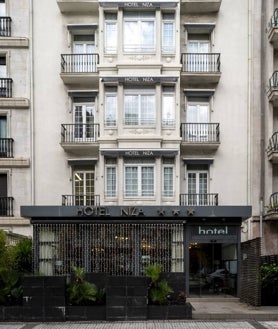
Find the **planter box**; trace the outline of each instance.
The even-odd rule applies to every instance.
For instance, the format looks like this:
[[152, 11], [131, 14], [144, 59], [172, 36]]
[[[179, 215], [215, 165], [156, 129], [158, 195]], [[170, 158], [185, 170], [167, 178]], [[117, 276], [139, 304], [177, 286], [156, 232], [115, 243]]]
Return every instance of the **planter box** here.
[[186, 303], [185, 305], [148, 305], [148, 319], [152, 320], [156, 319], [157, 320], [178, 319], [192, 319], [192, 307], [190, 303]]
[[90, 306], [66, 306], [66, 313], [65, 315], [66, 321], [86, 321], [93, 320], [91, 321], [98, 320], [106, 320], [106, 306], [104, 305], [94, 305]]

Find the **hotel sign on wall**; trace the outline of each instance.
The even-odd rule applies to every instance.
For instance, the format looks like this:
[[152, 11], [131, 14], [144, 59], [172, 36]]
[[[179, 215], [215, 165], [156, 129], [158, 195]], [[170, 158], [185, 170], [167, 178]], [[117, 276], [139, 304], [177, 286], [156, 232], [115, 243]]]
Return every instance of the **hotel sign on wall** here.
[[131, 8], [162, 8], [160, 7], [169, 8], [173, 8], [177, 6], [177, 2], [132, 2], [119, 2], [105, 1], [101, 1], [100, 4], [101, 7], [112, 7]]

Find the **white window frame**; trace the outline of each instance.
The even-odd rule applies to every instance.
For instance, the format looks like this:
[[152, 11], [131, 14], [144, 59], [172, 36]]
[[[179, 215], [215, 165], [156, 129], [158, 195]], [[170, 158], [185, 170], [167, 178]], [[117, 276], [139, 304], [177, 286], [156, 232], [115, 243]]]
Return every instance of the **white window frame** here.
[[[73, 184], [73, 194], [77, 203], [78, 200], [79, 205], [91, 205], [90, 202], [90, 198], [91, 196], [94, 200], [95, 194], [95, 183], [96, 175], [95, 170], [84, 170], [80, 168], [81, 169], [75, 169], [72, 174], [73, 180], [72, 178]], [[75, 177], [81, 174], [82, 174], [83, 174], [83, 193], [78, 194], [77, 191], [76, 192], [77, 187], [75, 183]], [[87, 183], [85, 178], [87, 174], [92, 174], [94, 179], [93, 181], [93, 185], [92, 186], [93, 192], [89, 193], [87, 193]]]
[[[117, 18], [114, 19], [110, 18], [105, 18], [104, 37], [104, 53], [107, 54], [116, 54], [117, 52], [117, 28], [118, 30], [117, 23]], [[111, 13], [111, 15], [118, 15], [115, 13]], [[108, 26], [113, 27], [112, 29], [109, 29]], [[109, 15], [109, 13], [107, 13], [105, 14]], [[109, 33], [109, 38], [108, 36]]]
[[[163, 19], [163, 12], [162, 14], [162, 38], [161, 42], [162, 46], [162, 54], [175, 54], [176, 46], [175, 47], [176, 42], [175, 37], [175, 19], [169, 19], [171, 18], [165, 19]], [[171, 23], [172, 27], [172, 38], [167, 38], [167, 42], [165, 42], [165, 26], [166, 24], [170, 25]]]
[[[151, 198], [155, 197], [155, 188], [156, 184], [155, 175], [155, 163], [151, 163], [145, 162], [139, 163], [139, 160], [138, 163], [124, 163], [124, 197], [127, 198], [135, 198], [133, 197], [140, 198]], [[127, 183], [127, 168], [137, 168], [137, 189], [136, 193], [132, 194], [133, 193], [129, 194], [126, 187]], [[152, 168], [153, 179], [153, 183], [152, 190], [145, 194], [148, 191], [143, 191], [143, 176], [142, 169], [144, 168]]]
[[[144, 15], [144, 12], [139, 12], [141, 13], [134, 12], [134, 16], [126, 16], [124, 12], [123, 27], [123, 51], [126, 53], [150, 53], [155, 52], [156, 48], [156, 17], [155, 12], [152, 12], [153, 16]], [[149, 46], [149, 48], [145, 45], [144, 41], [143, 32], [143, 26], [145, 22], [153, 22], [153, 44]], [[133, 34], [129, 35], [133, 40], [138, 42], [138, 44], [127, 44], [126, 35], [126, 23], [129, 22], [137, 22], [135, 30]], [[145, 13], [149, 13], [151, 12], [147, 12]], [[141, 18], [140, 14], [142, 14]]]
[[[115, 164], [106, 163], [105, 166], [105, 197], [110, 198], [115, 198], [117, 195], [117, 166], [116, 162]], [[112, 183], [111, 187], [109, 187], [108, 172], [109, 169], [114, 169], [114, 173], [111, 174], [115, 177], [112, 178]], [[114, 182], [116, 183], [113, 184], [113, 182]]]
[[[126, 126], [139, 126], [143, 127], [150, 126], [155, 126], [156, 120], [156, 100], [155, 89], [136, 90], [132, 90], [126, 89], [124, 92], [124, 114], [123, 121], [124, 119], [123, 125]], [[143, 116], [147, 113], [151, 113], [144, 110], [142, 100], [143, 96], [149, 96], [153, 97], [153, 117], [149, 118]], [[134, 108], [134, 113], [128, 113], [127, 112], [126, 101], [126, 97], [129, 97], [127, 96], [132, 96], [137, 97], [137, 104], [135, 110]], [[127, 119], [127, 114], [131, 115], [132, 114], [138, 115], [135, 119]], [[135, 122], [137, 119], [137, 123]]]
[[[117, 92], [105, 92], [105, 127], [116, 127], [117, 125]], [[114, 98], [114, 108], [109, 108], [107, 100], [109, 98]], [[110, 115], [110, 119], [109, 117]]]
[[[174, 169], [174, 164], [163, 164], [162, 167], [163, 175], [162, 189], [163, 197], [166, 198], [170, 198], [174, 196], [174, 173], [175, 167]], [[167, 191], [165, 188], [166, 178], [166, 174], [165, 169], [166, 169], [168, 168], [172, 169], [172, 189]]]
[[[208, 201], [206, 195], [209, 194], [209, 170], [199, 170], [189, 169], [191, 170], [187, 170], [187, 176], [186, 174], [187, 180], [186, 188], [187, 194], [191, 194], [192, 194], [192, 202], [188, 202], [190, 204], [187, 205], [207, 205]], [[193, 192], [191, 193], [189, 189], [189, 174], [195, 174], [196, 176], [196, 180], [195, 184], [196, 192], [194, 193]], [[206, 192], [200, 192], [200, 175], [202, 174], [206, 174]], [[188, 196], [188, 201], [191, 200], [190, 199], [189, 195]], [[194, 194], [197, 196], [194, 198]]]
[[[191, 101], [187, 103], [186, 119], [187, 127], [186, 133], [188, 142], [189, 141], [204, 142], [209, 140], [209, 133], [210, 111], [210, 103], [208, 102], [193, 102]], [[196, 107], [195, 111], [197, 115], [197, 119], [193, 120], [188, 120], [189, 112], [189, 107]], [[204, 121], [201, 117], [200, 108], [206, 106], [207, 110], [207, 117]]]
[[[77, 102], [73, 103], [73, 121], [75, 126], [74, 127], [74, 140], [78, 141], [82, 141], [86, 142], [91, 141], [96, 141], [97, 139], [98, 130], [96, 129], [95, 122], [96, 118], [95, 116], [96, 112], [95, 103], [93, 102]], [[86, 120], [87, 117], [86, 114], [88, 106], [92, 108], [92, 113], [93, 123], [87, 123]], [[76, 107], [81, 107], [82, 109], [82, 123], [80, 122], [76, 122]], [[79, 132], [76, 136], [76, 129], [78, 129], [78, 125], [81, 125], [81, 131], [79, 127], [79, 129], [81, 133], [81, 136], [79, 136]], [[88, 129], [88, 128], [90, 124], [94, 125]]]
[[[163, 92], [162, 95], [162, 127], [167, 128], [171, 127], [175, 127], [175, 93], [173, 92]], [[172, 99], [172, 106], [170, 109], [165, 107], [168, 105], [165, 102], [165, 98], [169, 98], [171, 97]]]

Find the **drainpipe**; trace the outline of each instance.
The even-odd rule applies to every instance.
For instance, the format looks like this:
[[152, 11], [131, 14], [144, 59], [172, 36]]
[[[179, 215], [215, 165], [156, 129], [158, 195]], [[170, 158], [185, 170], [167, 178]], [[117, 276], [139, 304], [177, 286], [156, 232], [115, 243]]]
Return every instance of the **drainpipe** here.
[[260, 187], [260, 238], [264, 237], [263, 236], [263, 212], [265, 192], [265, 134], [266, 130], [265, 123], [265, 83], [266, 61], [265, 40], [266, 36], [265, 31], [266, 25], [265, 21], [266, 15], [266, 1], [262, 0], [261, 3], [261, 70], [260, 74], [261, 82], [261, 98], [260, 102], [261, 108], [261, 141], [260, 146], [261, 164]]
[[33, 0], [29, 0], [29, 57], [30, 64], [29, 66], [30, 72], [30, 145], [31, 167], [31, 204], [35, 206], [35, 165], [34, 144], [35, 146], [34, 139], [34, 89], [34, 71], [33, 73], [34, 65], [33, 60], [34, 56], [33, 43]]

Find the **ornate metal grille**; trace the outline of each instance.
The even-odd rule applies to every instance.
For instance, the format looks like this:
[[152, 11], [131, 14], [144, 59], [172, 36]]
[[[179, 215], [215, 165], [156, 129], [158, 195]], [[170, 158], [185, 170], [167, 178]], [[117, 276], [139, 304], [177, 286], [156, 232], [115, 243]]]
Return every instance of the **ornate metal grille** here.
[[86, 272], [105, 273], [113, 275], [143, 275], [145, 265], [156, 263], [163, 265], [163, 272], [183, 272], [184, 255], [183, 248], [183, 224], [110, 224], [34, 224], [34, 271], [42, 273], [46, 275], [65, 275], [71, 273], [73, 265], [84, 268]]

